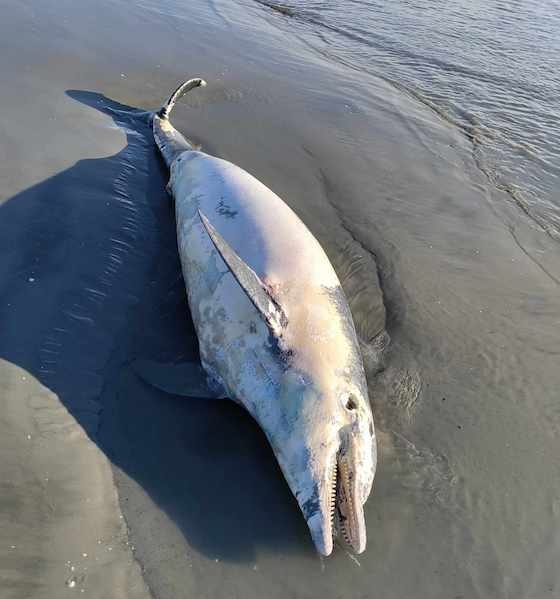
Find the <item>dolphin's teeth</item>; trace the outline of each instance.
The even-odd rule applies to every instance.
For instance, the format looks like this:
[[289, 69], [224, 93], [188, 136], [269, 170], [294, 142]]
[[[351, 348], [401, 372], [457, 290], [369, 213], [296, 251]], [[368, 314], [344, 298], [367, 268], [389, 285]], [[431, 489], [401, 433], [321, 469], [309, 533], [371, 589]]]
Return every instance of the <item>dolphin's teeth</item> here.
[[351, 544], [349, 537], [349, 535], [347, 531], [346, 526], [344, 522], [341, 523], [341, 528], [343, 535], [345, 539], [348, 544]]
[[335, 456], [335, 461], [332, 476], [331, 483], [330, 508], [330, 514], [331, 528], [334, 523], [335, 510], [336, 502], [337, 480], [338, 470], [338, 465]]

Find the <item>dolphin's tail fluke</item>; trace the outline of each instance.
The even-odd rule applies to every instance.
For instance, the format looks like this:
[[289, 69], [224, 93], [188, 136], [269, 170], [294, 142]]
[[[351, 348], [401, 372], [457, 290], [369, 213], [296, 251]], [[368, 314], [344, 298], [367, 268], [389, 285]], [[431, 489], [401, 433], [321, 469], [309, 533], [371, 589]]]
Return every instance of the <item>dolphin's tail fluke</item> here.
[[169, 120], [170, 113], [178, 99], [190, 90], [198, 87], [205, 86], [206, 82], [200, 78], [193, 78], [180, 85], [170, 96], [160, 109], [159, 111], [153, 114], [152, 125], [153, 134], [157, 145], [167, 166], [170, 168], [175, 159], [181, 154], [186, 151], [190, 151], [194, 149], [193, 145], [175, 129]]
[[203, 87], [207, 84], [202, 78], [193, 78], [182, 83], [170, 96], [157, 113], [160, 118], [168, 119], [170, 113], [178, 99], [179, 99], [190, 90], [199, 87]]

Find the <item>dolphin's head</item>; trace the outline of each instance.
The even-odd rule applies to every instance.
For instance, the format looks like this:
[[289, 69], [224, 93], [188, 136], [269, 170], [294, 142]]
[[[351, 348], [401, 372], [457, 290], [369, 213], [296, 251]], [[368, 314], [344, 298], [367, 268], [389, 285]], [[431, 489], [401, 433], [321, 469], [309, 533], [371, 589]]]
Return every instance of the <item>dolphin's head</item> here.
[[275, 453], [288, 483], [297, 500], [307, 522], [317, 550], [324, 556], [332, 553], [334, 536], [342, 536], [355, 553], [364, 552], [366, 545], [366, 531], [363, 505], [370, 494], [376, 467], [376, 443], [372, 416], [364, 379], [356, 385], [343, 377], [336, 388], [324, 388], [300, 372], [288, 370], [284, 376], [279, 399], [282, 405], [282, 419], [270, 436]]

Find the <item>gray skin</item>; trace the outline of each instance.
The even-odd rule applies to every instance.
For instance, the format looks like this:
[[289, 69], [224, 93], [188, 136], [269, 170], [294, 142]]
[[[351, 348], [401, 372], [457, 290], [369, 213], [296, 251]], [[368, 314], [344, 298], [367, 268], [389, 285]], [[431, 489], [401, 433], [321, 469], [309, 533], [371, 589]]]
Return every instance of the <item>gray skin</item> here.
[[[325, 556], [333, 551], [333, 539], [340, 532], [356, 554], [364, 551], [367, 542], [363, 506], [370, 493], [376, 466], [376, 440], [361, 355], [351, 314], [338, 278], [321, 246], [293, 211], [267, 187], [236, 165], [196, 150], [169, 122], [169, 114], [177, 99], [192, 88], [206, 84], [200, 79], [193, 79], [180, 86], [153, 118], [153, 136], [170, 171], [168, 189], [175, 202], [178, 244], [188, 299], [199, 341], [201, 363], [206, 379], [200, 386], [213, 395], [230, 398], [244, 406], [265, 432], [285, 477], [303, 513], [318, 551]], [[185, 380], [185, 395], [193, 385]]]

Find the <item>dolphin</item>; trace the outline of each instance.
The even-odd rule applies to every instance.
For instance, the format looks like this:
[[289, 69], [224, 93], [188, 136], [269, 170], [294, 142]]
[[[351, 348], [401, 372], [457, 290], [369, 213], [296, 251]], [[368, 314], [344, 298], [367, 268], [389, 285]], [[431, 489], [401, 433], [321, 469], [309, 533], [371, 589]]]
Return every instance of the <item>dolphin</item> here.
[[364, 506], [372, 487], [377, 461], [376, 440], [362, 358], [350, 310], [337, 275], [322, 247], [296, 214], [269, 188], [238, 166], [198, 150], [170, 124], [169, 115], [178, 98], [190, 90], [207, 84], [198, 77], [180, 85], [152, 118], [153, 135], [170, 174], [167, 188], [174, 201], [179, 252], [188, 300], [200, 347], [200, 364], [165, 365], [139, 361], [135, 369], [147, 381], [168, 391], [188, 396], [230, 398], [244, 407], [264, 431], [286, 480], [306, 520], [318, 552], [326, 556], [332, 553], [334, 538], [341, 534], [354, 552], [362, 553], [366, 546]]

